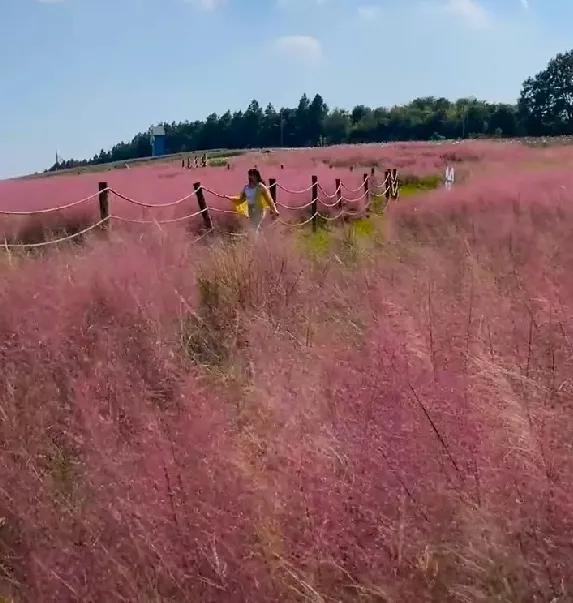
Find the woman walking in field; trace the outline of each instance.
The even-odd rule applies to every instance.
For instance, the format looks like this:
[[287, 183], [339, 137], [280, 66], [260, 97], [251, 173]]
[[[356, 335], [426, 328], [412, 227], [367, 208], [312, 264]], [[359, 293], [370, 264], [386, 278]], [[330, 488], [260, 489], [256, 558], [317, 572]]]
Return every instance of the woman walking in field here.
[[248, 173], [248, 183], [244, 188], [239, 196], [234, 197], [230, 196], [226, 197], [234, 203], [237, 213], [248, 217], [251, 226], [257, 231], [260, 229], [268, 211], [274, 216], [279, 216], [279, 213], [270, 193], [264, 182], [258, 169], [250, 169]]

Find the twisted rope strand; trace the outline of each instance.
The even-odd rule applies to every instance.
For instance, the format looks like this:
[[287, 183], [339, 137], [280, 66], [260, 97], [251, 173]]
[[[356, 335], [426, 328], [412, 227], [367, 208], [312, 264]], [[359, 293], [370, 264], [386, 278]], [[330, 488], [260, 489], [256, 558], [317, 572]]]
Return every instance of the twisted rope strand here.
[[128, 202], [132, 204], [153, 209], [159, 209], [168, 207], [172, 207], [180, 204], [193, 197], [196, 193], [200, 191], [204, 187], [202, 187], [195, 191], [175, 201], [161, 204], [151, 204], [139, 201], [136, 200], [116, 191], [115, 189], [110, 189], [111, 192], [119, 198]]
[[55, 240], [40, 242], [41, 243], [25, 244], [9, 244], [5, 242], [4, 247], [8, 249], [13, 248], [38, 248], [60, 243], [74, 239], [92, 230], [101, 226], [110, 220], [111, 216], [105, 218], [78, 232]]
[[0, 214], [5, 215], [25, 216], [29, 216], [53, 213], [54, 212], [64, 210], [84, 203], [99, 196], [100, 194], [111, 190], [110, 187], [84, 198], [62, 205], [47, 209], [26, 211], [20, 211], [0, 210]]
[[296, 194], [294, 195], [304, 194], [312, 190], [313, 186], [313, 185], [310, 186], [304, 189], [299, 190], [295, 190], [289, 189], [285, 187], [279, 183], [276, 183], [277, 188], [278, 188], [290, 194]]
[[292, 206], [286, 205], [279, 201], [275, 201], [276, 205], [288, 210], [298, 210], [305, 209], [313, 205], [314, 201], [311, 201], [302, 205], [296, 206]]
[[355, 189], [352, 189], [348, 188], [348, 186], [343, 183], [340, 185], [344, 188], [351, 194], [356, 193], [363, 189], [365, 183], [368, 183], [370, 179], [370, 176], [367, 176], [363, 181], [363, 182], [360, 186]]
[[340, 198], [346, 203], [356, 203], [362, 200], [368, 196], [369, 196], [369, 191], [365, 191], [361, 196], [353, 199], [350, 199], [343, 196]]

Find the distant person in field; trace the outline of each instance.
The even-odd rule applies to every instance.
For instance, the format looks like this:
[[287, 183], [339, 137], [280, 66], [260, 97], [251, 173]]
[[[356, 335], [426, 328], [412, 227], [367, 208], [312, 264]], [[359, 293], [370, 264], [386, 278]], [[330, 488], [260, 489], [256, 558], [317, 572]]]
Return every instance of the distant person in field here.
[[194, 167], [197, 168], [199, 167], [198, 160], [197, 156], [194, 156]]
[[207, 167], [207, 156], [205, 153], [202, 157], [202, 167]]
[[250, 169], [248, 172], [248, 183], [243, 189], [240, 195], [235, 197], [232, 196], [226, 197], [235, 204], [235, 208], [238, 214], [248, 217], [251, 226], [258, 231], [261, 227], [266, 216], [269, 211], [274, 216], [280, 216], [275, 203], [258, 169]]
[[452, 166], [448, 166], [446, 167], [445, 178], [445, 186], [447, 190], [451, 190], [455, 182], [455, 168]]

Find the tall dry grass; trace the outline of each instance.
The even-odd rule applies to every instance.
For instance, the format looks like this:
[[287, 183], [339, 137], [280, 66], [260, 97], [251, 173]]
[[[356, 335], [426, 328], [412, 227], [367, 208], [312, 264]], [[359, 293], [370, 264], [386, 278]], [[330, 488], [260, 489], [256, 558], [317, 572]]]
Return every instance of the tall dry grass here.
[[372, 228], [330, 241], [328, 253], [308, 255], [291, 236], [191, 245], [184, 231], [112, 232], [108, 242], [97, 240], [30, 259], [16, 255], [1, 265], [0, 294], [0, 595], [15, 601], [291, 601], [566, 601], [572, 597], [573, 369], [573, 254], [569, 241], [573, 219], [567, 174], [523, 175], [510, 186], [491, 180], [487, 190], [470, 186], [405, 202]]

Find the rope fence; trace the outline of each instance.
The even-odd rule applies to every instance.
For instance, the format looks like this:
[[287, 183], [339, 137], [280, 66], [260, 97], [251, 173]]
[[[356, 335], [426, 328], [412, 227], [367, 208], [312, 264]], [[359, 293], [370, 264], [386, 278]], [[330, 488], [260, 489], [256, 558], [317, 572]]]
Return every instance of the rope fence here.
[[[21, 211], [0, 210], [0, 215], [11, 216], [32, 216], [49, 214], [78, 206], [96, 198], [99, 202], [100, 218], [97, 222], [75, 233], [52, 240], [35, 243], [4, 243], [5, 249], [18, 248], [40, 248], [73, 240], [96, 229], [104, 230], [114, 221], [142, 225], [164, 225], [185, 222], [201, 216], [203, 220], [206, 232], [202, 234], [199, 240], [215, 229], [210, 213], [238, 215], [236, 211], [224, 209], [208, 205], [205, 199], [205, 192], [219, 199], [229, 200], [233, 197], [218, 192], [204, 186], [199, 182], [195, 183], [193, 192], [171, 202], [156, 204], [147, 203], [132, 198], [108, 186], [107, 182], [100, 182], [98, 192], [78, 200], [63, 205], [41, 210]], [[269, 191], [276, 206], [289, 211], [300, 211], [311, 208], [311, 215], [302, 221], [290, 222], [277, 217], [275, 222], [288, 227], [303, 227], [311, 223], [314, 231], [318, 229], [319, 221], [334, 222], [347, 217], [355, 217], [362, 210], [369, 216], [373, 200], [382, 197], [386, 200], [380, 209], [385, 210], [391, 200], [398, 200], [400, 191], [400, 184], [397, 169], [385, 170], [383, 181], [378, 183], [373, 167], [370, 174], [364, 174], [362, 185], [355, 189], [348, 188], [339, 178], [335, 180], [335, 190], [333, 194], [329, 194], [318, 181], [318, 177], [312, 176], [312, 184], [305, 189], [294, 190], [283, 186], [274, 179], [269, 180]], [[134, 219], [110, 213], [110, 194], [130, 204], [150, 209], [163, 209], [178, 206], [196, 196], [199, 209], [180, 217], [168, 219]], [[298, 205], [287, 205], [278, 198], [278, 189], [290, 195], [304, 195], [311, 192], [311, 200]], [[341, 208], [334, 216], [320, 211], [319, 207], [328, 209]], [[355, 206], [366, 200], [363, 208], [355, 207], [351, 210], [349, 206]], [[363, 191], [360, 195], [355, 197], [345, 197], [343, 190], [351, 196]]]
[[40, 210], [26, 211], [14, 211], [0, 210], [0, 215], [29, 216], [53, 213], [59, 211], [65, 210], [85, 203], [99, 196], [104, 191], [110, 191], [106, 184], [106, 188], [99, 191], [99, 192], [73, 202], [68, 203], [60, 206]]

